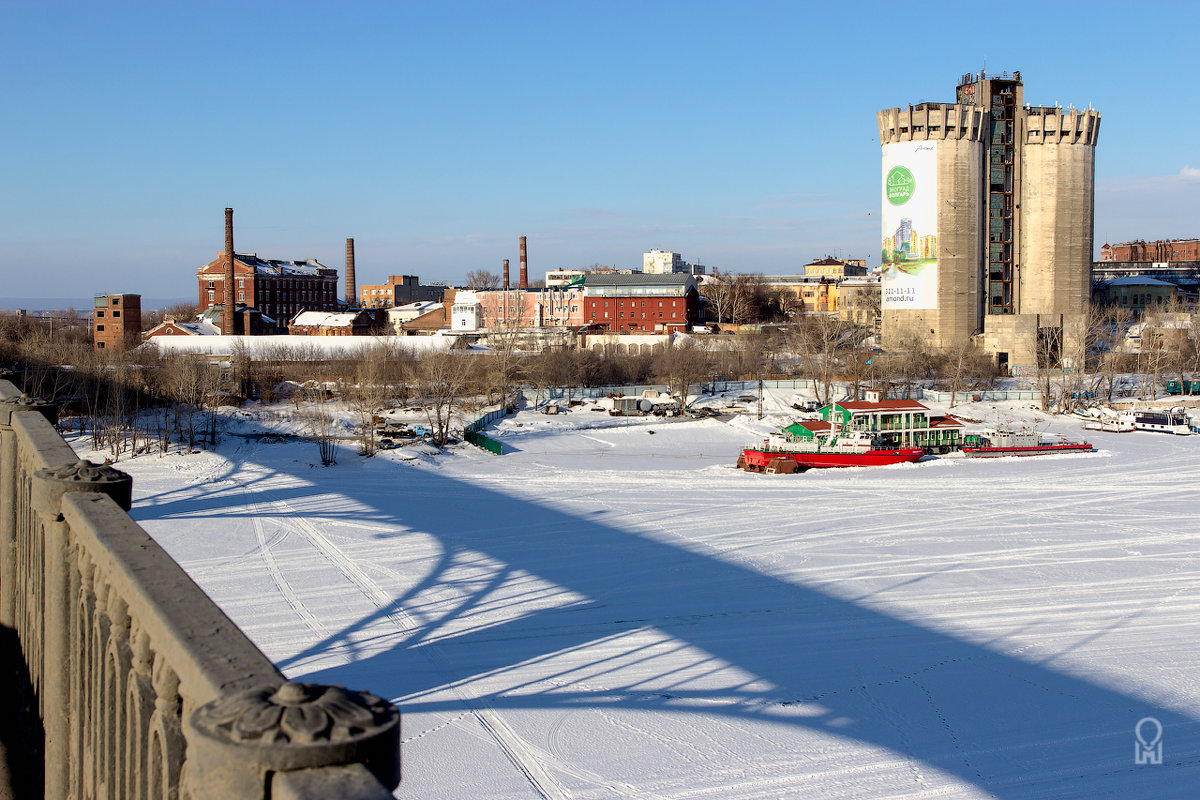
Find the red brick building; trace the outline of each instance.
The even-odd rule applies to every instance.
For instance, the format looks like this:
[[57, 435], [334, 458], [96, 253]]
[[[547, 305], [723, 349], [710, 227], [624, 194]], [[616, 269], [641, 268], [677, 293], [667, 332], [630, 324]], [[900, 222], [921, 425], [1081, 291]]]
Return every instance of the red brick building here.
[[699, 295], [694, 277], [689, 274], [588, 274], [583, 283], [585, 290], [583, 314], [585, 324], [611, 333], [668, 333], [686, 330], [699, 320]]
[[136, 345], [140, 342], [141, 320], [140, 295], [135, 294], [96, 295], [93, 313], [93, 339], [95, 349], [122, 349]]
[[[289, 320], [302, 311], [317, 311], [332, 312], [338, 310], [337, 289], [337, 270], [325, 267], [315, 260], [291, 261], [259, 258], [255, 253], [236, 254], [234, 261], [234, 307], [243, 306], [255, 309], [273, 320]], [[222, 253], [213, 261], [199, 268], [197, 273], [199, 306], [201, 313], [213, 305], [223, 305], [225, 255]]]
[[1118, 243], [1114, 245], [1104, 245], [1101, 249], [1101, 257], [1103, 261], [1123, 262], [1191, 262], [1200, 261], [1200, 239], [1193, 238], [1189, 239], [1160, 240], [1149, 242], [1140, 240]]
[[380, 307], [391, 308], [417, 301], [441, 301], [445, 288], [441, 286], [421, 286], [419, 276], [397, 275], [390, 275], [384, 284], [376, 285], [365, 285], [359, 288], [359, 301], [362, 308]]

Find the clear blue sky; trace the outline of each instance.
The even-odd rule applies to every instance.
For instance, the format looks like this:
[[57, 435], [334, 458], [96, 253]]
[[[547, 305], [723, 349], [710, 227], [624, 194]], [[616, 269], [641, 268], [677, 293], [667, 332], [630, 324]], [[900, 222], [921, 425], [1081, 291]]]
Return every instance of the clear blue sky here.
[[[968, 71], [1022, 71], [1028, 103], [1092, 105], [1104, 114], [1096, 171], [1096, 241], [1200, 236], [1200, 104], [1196, 84], [1200, 3], [1034, 3], [508, 2], [72, 2], [5, 0], [0, 6], [2, 297], [43, 297], [128, 291], [154, 297], [193, 297], [196, 269], [223, 248], [223, 208], [234, 207], [237, 249], [277, 258], [315, 258], [342, 271], [346, 237], [356, 238], [358, 283], [378, 282], [393, 272], [455, 282], [471, 269], [516, 265], [518, 235], [528, 235], [531, 272], [596, 263], [636, 266], [649, 248], [676, 250], [688, 260], [735, 271], [786, 273], [825, 253], [877, 259], [880, 156], [874, 112], [921, 101], [951, 101], [958, 78]], [[1012, 23], [990, 35], [986, 8]]]

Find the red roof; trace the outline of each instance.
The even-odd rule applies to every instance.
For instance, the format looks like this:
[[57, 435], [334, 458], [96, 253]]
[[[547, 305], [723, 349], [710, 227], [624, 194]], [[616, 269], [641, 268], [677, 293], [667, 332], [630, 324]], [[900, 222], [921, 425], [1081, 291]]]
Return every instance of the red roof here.
[[860, 401], [851, 401], [834, 403], [839, 407], [849, 411], [927, 411], [928, 407], [916, 401], [910, 400], [887, 400], [878, 402]]
[[832, 425], [828, 422], [823, 420], [804, 420], [793, 423], [814, 433], [831, 429]]
[[942, 416], [932, 416], [929, 421], [929, 428], [960, 428], [965, 427], [965, 423], [952, 415], [946, 415]]

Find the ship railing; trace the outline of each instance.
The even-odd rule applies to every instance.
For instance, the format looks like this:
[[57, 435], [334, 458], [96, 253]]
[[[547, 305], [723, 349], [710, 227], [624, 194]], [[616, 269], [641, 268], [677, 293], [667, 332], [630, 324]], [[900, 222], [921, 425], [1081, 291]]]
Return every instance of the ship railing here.
[[5, 674], [17, 675], [18, 718], [0, 719], [5, 742], [26, 752], [7, 754], [21, 768], [0, 796], [74, 797], [285, 800], [289, 798], [337, 796], [357, 800], [385, 800], [400, 780], [399, 713], [393, 704], [367, 693], [286, 680], [273, 664], [129, 515], [132, 478], [115, 468], [79, 460], [55, 429], [56, 406], [23, 396], [12, 383], [0, 379], [0, 628]]

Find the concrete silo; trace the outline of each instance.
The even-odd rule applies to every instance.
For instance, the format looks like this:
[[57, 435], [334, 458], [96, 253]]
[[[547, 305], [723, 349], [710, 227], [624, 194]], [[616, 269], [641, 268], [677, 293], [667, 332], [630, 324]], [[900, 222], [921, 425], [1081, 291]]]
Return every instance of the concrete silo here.
[[[1024, 105], [1021, 75], [988, 76], [983, 72], [965, 75], [958, 85], [954, 104], [929, 103], [880, 111], [877, 116], [883, 159], [883, 334], [885, 347], [900, 346], [910, 335], [918, 335], [936, 348], [950, 348], [969, 338], [1018, 374], [1061, 359], [1067, 317], [1082, 314], [1089, 298], [1093, 239], [1094, 156], [1100, 121], [1099, 112]], [[912, 203], [925, 228], [935, 230], [937, 249], [928, 250], [910, 236], [907, 250], [901, 248], [904, 224], [898, 224], [898, 204]], [[920, 196], [922, 182], [910, 163], [924, 176], [924, 187], [936, 186], [936, 196]]]

